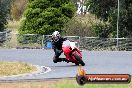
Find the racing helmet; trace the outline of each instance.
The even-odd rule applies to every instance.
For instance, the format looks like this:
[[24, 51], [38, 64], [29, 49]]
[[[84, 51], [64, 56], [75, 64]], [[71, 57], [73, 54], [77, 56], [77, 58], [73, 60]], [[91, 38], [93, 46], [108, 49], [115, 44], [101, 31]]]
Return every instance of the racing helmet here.
[[58, 31], [54, 31], [56, 32], [53, 32], [52, 36], [52, 40], [56, 42], [61, 38], [59, 37], [61, 37], [59, 32]]

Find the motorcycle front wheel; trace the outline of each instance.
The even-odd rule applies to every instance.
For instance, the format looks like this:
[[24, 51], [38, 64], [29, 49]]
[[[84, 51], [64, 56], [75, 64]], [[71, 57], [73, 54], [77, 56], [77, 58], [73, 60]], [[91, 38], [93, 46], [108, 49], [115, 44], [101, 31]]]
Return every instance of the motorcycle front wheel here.
[[85, 64], [79, 56], [79, 55], [75, 53], [74, 56], [75, 58], [79, 63], [80, 64], [83, 66], [85, 66]]

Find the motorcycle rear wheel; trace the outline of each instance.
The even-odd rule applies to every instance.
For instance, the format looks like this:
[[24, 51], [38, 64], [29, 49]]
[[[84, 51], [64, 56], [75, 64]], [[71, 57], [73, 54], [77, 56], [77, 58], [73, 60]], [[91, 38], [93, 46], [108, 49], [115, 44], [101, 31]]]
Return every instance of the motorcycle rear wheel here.
[[80, 64], [83, 66], [85, 66], [85, 64], [79, 56], [75, 53], [74, 56], [75, 58], [79, 63]]

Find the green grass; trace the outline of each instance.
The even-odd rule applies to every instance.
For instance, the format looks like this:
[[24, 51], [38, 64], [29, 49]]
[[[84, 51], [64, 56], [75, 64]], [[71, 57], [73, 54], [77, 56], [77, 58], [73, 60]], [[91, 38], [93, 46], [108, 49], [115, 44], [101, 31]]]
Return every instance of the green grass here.
[[64, 81], [62, 82], [57, 84], [55, 88], [132, 88], [132, 83], [128, 84], [86, 84], [82, 86], [78, 85], [75, 81]]
[[128, 84], [86, 84], [83, 86], [78, 85], [76, 81], [75, 82], [75, 78], [74, 80], [69, 80], [64, 79], [60, 80], [49, 80], [45, 81], [47, 80], [43, 81], [37, 81], [25, 82], [21, 82], [17, 81], [19, 82], [4, 83], [0, 83], [0, 88], [132, 88], [132, 83]]
[[34, 72], [32, 71], [37, 71], [37, 68], [34, 66], [33, 65], [21, 62], [11, 62], [1, 61], [0, 64], [0, 76], [7, 76], [20, 74]]

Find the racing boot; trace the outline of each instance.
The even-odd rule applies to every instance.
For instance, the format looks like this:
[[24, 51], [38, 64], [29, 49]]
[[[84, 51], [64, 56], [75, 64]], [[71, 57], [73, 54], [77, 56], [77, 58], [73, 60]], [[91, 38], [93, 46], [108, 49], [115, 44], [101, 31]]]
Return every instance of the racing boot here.
[[55, 63], [64, 61], [68, 63], [69, 61], [65, 58], [57, 58], [55, 55], [53, 58], [53, 62]]
[[69, 60], [65, 58], [61, 58], [62, 61], [69, 63]]
[[53, 60], [54, 63], [61, 62], [63, 60], [60, 58], [56, 58], [54, 55]]
[[52, 62], [57, 63], [57, 59], [54, 55], [53, 60], [54, 61]]

